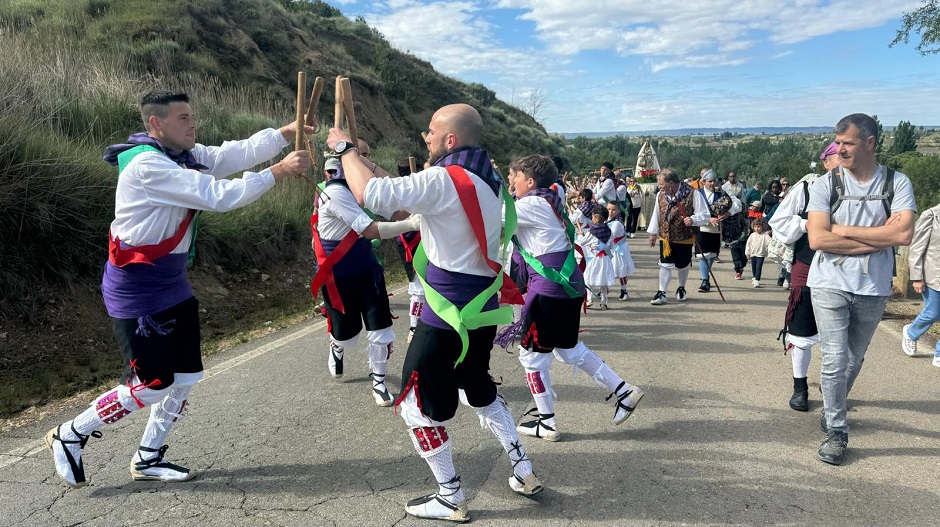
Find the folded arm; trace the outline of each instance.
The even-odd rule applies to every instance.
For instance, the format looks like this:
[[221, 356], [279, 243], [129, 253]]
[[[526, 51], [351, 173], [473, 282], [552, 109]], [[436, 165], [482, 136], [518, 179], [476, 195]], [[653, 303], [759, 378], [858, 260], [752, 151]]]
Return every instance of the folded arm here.
[[913, 235], [914, 216], [912, 210], [902, 210], [892, 214], [884, 225], [875, 227], [866, 227], [835, 225], [831, 226], [831, 233], [877, 248], [884, 248], [901, 245], [910, 245]]
[[820, 250], [834, 254], [847, 255], [854, 255], [870, 253], [879, 250], [880, 248], [833, 232], [829, 214], [821, 211], [809, 211], [806, 225], [810, 246], [814, 250]]

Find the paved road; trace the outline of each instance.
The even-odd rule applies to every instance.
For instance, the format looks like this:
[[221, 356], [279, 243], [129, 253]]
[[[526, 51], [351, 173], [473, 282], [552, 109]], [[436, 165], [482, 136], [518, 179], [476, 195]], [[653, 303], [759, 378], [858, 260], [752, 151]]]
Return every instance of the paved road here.
[[[787, 293], [775, 287], [752, 289], [748, 280], [733, 281], [729, 262], [715, 265], [728, 302], [723, 304], [716, 293], [697, 294], [690, 279], [690, 302], [654, 307], [647, 302], [654, 291], [654, 253], [637, 239], [632, 248], [641, 274], [631, 282], [631, 301], [613, 302], [610, 311], [589, 311], [582, 321], [584, 340], [619, 373], [648, 392], [637, 412], [621, 426], [613, 426], [606, 392], [558, 363], [553, 376], [559, 399], [557, 411], [563, 442], [524, 441], [546, 490], [532, 500], [515, 495], [507, 486], [510, 464], [471, 410], [461, 409], [451, 426], [457, 464], [476, 524], [497, 526], [658, 525], [936, 525], [940, 512], [940, 373], [926, 357], [908, 358], [899, 351], [897, 321], [882, 322], [850, 401], [851, 438], [847, 464], [836, 468], [815, 460], [819, 433], [818, 355], [811, 366], [811, 412], [798, 414], [786, 406], [791, 386], [790, 361], [776, 340]], [[0, 525], [35, 526], [210, 525], [356, 526], [429, 525], [403, 514], [404, 501], [433, 490], [429, 469], [416, 457], [401, 418], [372, 404], [364, 350], [348, 354], [346, 380], [335, 382], [327, 373], [323, 322], [314, 320], [210, 359], [207, 378], [195, 388], [189, 416], [170, 437], [169, 458], [201, 472], [194, 481], [175, 484], [130, 482], [128, 464], [146, 418], [141, 411], [89, 442], [84, 458], [90, 485], [69, 491], [55, 475], [50, 456], [39, 441], [48, 428], [76, 412], [76, 408], [0, 436]], [[530, 404], [517, 358], [496, 351], [491, 366], [516, 417]], [[396, 385], [403, 352], [392, 356], [392, 385]], [[404, 348], [405, 317], [396, 322], [399, 348]], [[396, 312], [405, 314], [405, 295], [392, 297]]]

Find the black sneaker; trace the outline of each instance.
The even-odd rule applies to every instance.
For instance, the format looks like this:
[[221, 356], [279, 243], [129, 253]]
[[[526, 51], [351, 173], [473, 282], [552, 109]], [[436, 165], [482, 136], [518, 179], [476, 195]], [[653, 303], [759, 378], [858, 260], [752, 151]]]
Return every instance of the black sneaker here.
[[677, 288], [676, 293], [676, 299], [681, 302], [683, 302], [687, 300], [687, 293], [685, 287], [681, 286]]
[[822, 442], [818, 451], [818, 458], [823, 462], [834, 465], [841, 465], [844, 459], [845, 452], [847, 448], [848, 438], [848, 433], [835, 430], [831, 430], [827, 435], [827, 439]]
[[710, 284], [708, 280], [703, 280], [699, 288], [698, 287], [698, 292], [709, 292], [710, 290]]
[[789, 401], [789, 405], [793, 410], [805, 412], [808, 411], [808, 391], [803, 389], [795, 389]]

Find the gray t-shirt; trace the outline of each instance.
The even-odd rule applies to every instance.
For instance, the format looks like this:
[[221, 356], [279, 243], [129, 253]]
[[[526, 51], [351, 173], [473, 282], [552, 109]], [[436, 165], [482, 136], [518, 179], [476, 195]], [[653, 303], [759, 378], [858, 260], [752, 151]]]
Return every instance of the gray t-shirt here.
[[[834, 289], [861, 295], [886, 296], [891, 295], [891, 285], [894, 266], [894, 256], [891, 247], [864, 255], [849, 256], [840, 265], [836, 264], [841, 255], [818, 250], [808, 274], [807, 286]], [[832, 219], [832, 224], [871, 227], [883, 225], [887, 218], [882, 200], [863, 201], [843, 200]], [[859, 184], [848, 169], [843, 169], [844, 196], [859, 196], [882, 193], [886, 171], [884, 166], [879, 165], [873, 178], [865, 184]], [[818, 178], [810, 188], [810, 196], [807, 212], [830, 212], [831, 178], [828, 174]], [[916, 210], [911, 182], [903, 173], [896, 172], [894, 178], [894, 195], [891, 208], [892, 213], [904, 210]]]

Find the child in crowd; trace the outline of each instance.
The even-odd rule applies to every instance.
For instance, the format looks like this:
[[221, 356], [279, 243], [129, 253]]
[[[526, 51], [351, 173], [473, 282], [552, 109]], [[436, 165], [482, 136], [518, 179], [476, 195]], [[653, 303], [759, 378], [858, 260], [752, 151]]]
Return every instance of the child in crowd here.
[[587, 305], [591, 305], [593, 301], [592, 289], [599, 297], [599, 308], [603, 310], [608, 309], [608, 287], [615, 283], [616, 278], [611, 258], [612, 232], [606, 221], [608, 210], [603, 206], [597, 206], [591, 213], [592, 223], [587, 232], [582, 235], [579, 244], [585, 251], [587, 262], [584, 274], [585, 283], [590, 287], [587, 293]]
[[755, 288], [759, 288], [762, 269], [764, 261], [768, 254], [770, 235], [766, 232], [767, 228], [766, 221], [762, 218], [755, 218], [751, 225], [752, 232], [747, 241], [745, 248], [746, 257], [750, 260], [753, 274], [752, 285]]
[[591, 221], [592, 212], [597, 205], [594, 199], [592, 190], [588, 189], [582, 189], [579, 193], [577, 199], [577, 207], [570, 213], [570, 220], [575, 226], [579, 233], [584, 233], [591, 226], [592, 220]]
[[628, 300], [627, 284], [630, 276], [636, 273], [636, 268], [627, 242], [625, 228], [621, 221], [622, 215], [619, 204], [611, 202], [607, 204], [608, 216], [607, 223], [611, 230], [611, 260], [615, 276], [620, 285], [620, 301]]

